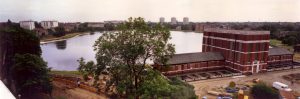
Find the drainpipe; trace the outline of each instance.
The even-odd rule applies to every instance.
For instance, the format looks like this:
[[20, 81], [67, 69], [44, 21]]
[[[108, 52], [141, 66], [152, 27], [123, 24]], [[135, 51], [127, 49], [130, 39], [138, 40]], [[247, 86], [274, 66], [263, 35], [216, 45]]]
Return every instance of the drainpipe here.
[[233, 52], [233, 61], [232, 68], [234, 68], [235, 59], [236, 57], [234, 56], [236, 56], [235, 52], [236, 48], [236, 43], [237, 35], [234, 35], [235, 40], [233, 44], [234, 45], [233, 48], [234, 52], [233, 50], [234, 54]]

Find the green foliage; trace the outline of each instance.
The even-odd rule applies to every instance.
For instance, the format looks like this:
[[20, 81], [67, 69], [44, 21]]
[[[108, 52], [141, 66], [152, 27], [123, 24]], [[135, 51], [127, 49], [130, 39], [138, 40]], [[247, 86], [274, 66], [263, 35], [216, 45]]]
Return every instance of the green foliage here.
[[2, 43], [6, 43], [7, 48], [9, 48], [9, 49], [8, 53], [10, 54], [10, 58], [13, 58], [14, 54], [23, 54], [28, 53], [40, 56], [41, 54], [41, 49], [39, 45], [40, 43], [39, 39], [35, 34], [34, 32], [20, 28], [20, 27], [11, 23], [11, 25], [6, 28], [4, 28], [0, 29], [0, 33], [6, 38], [1, 40]]
[[300, 33], [293, 33], [290, 35], [285, 36], [282, 40], [282, 43], [285, 44], [290, 45], [288, 46], [299, 44], [300, 42]]
[[[65, 27], [56, 27], [53, 32], [53, 29], [51, 33], [54, 34], [52, 35], [58, 37], [63, 36], [67, 33], [66, 32], [64, 28]], [[51, 30], [51, 29], [50, 28], [50, 30]]]
[[253, 86], [251, 90], [251, 94], [253, 95], [254, 99], [279, 99], [279, 95], [278, 91], [273, 89], [273, 88], [269, 86], [264, 83], [261, 82]]
[[170, 94], [171, 99], [197, 99], [197, 95], [196, 97], [194, 90], [194, 86], [191, 85], [178, 79], [179, 78], [171, 78], [171, 82], [170, 84], [175, 87], [175, 90], [172, 90], [171, 95]]
[[90, 76], [94, 73], [95, 67], [95, 65], [93, 61], [90, 61], [86, 63], [85, 62], [83, 58], [81, 58], [78, 60], [79, 64], [78, 71], [82, 74], [85, 81], [89, 80], [88, 79], [88, 76]]
[[48, 73], [49, 69], [47, 68], [47, 64], [40, 58], [41, 52], [40, 43], [39, 39], [33, 31], [26, 30], [21, 28], [19, 24], [8, 21], [8, 23], [2, 28], [0, 28], [1, 44], [1, 51], [5, 52], [4, 57], [6, 58], [3, 62], [1, 73], [7, 80], [7, 86], [16, 86], [9, 88], [13, 90], [16, 89], [17, 93], [14, 94], [17, 94], [21, 93], [23, 96], [35, 94], [31, 92], [41, 92], [50, 93], [52, 88], [51, 82]]
[[229, 87], [234, 88], [236, 85], [236, 83], [232, 81], [229, 83]]
[[143, 92], [139, 94], [143, 95], [141, 97], [144, 99], [163, 98], [170, 97], [170, 95], [176, 88], [176, 87], [171, 85], [167, 79], [162, 76], [161, 75], [158, 71], [155, 71], [151, 69], [148, 69], [147, 72], [148, 76], [145, 77], [145, 81], [143, 83], [142, 81], [141, 88], [137, 90], [139, 91], [137, 92]]
[[18, 92], [19, 93], [25, 96], [27, 96], [37, 92], [51, 93], [52, 87], [49, 75], [48, 76], [48, 72], [51, 70], [48, 68], [47, 69], [47, 64], [43, 59], [36, 55], [28, 54], [16, 54], [14, 60], [15, 63], [12, 68], [12, 74], [15, 81]]
[[[113, 85], [116, 87], [118, 95], [137, 97], [142, 96], [143, 91], [152, 90], [145, 88], [144, 90], [140, 89], [144, 83], [153, 83], [148, 81], [149, 75], [146, 68], [148, 66], [146, 62], [148, 60], [155, 60], [161, 63], [165, 64], [168, 59], [174, 52], [174, 45], [167, 43], [170, 38], [170, 34], [169, 30], [162, 26], [158, 24], [154, 26], [147, 25], [143, 18], [129, 18], [129, 20], [122, 24], [117, 27], [117, 31], [113, 32], [105, 33], [96, 41], [94, 47], [96, 52], [96, 56], [97, 64], [94, 71], [95, 79], [99, 75], [104, 71], [108, 71], [110, 78], [107, 84], [107, 89]], [[164, 88], [162, 89], [158, 89], [155, 91], [160, 92], [159, 90], [165, 90]], [[157, 81], [160, 83], [165, 84], [164, 81]], [[150, 85], [153, 86], [159, 86], [157, 85]]]

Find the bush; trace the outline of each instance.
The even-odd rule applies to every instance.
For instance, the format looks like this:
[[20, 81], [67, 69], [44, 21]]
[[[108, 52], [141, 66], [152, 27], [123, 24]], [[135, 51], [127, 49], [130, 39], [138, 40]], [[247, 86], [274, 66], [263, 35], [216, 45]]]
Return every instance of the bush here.
[[279, 95], [278, 91], [273, 89], [272, 87], [268, 86], [264, 83], [259, 83], [255, 85], [254, 85], [251, 90], [251, 94], [253, 95], [254, 99], [279, 99]]
[[229, 87], [234, 88], [236, 85], [236, 83], [232, 81], [229, 83]]

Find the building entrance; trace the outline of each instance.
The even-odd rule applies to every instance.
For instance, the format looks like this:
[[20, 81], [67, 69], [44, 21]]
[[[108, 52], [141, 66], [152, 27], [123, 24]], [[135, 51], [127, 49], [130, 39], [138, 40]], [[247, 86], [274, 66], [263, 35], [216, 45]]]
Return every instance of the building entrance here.
[[256, 60], [252, 62], [252, 73], [258, 73], [259, 71], [260, 66], [260, 62]]

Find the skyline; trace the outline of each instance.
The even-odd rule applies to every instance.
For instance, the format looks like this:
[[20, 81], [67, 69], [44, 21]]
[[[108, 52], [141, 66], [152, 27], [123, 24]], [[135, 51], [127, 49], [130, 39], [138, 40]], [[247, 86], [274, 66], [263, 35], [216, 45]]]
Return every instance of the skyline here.
[[143, 17], [147, 21], [158, 22], [160, 17], [164, 17], [166, 22], [170, 22], [171, 17], [175, 17], [178, 21], [182, 22], [183, 17], [188, 17], [191, 22], [266, 22], [300, 22], [300, 0], [225, 0], [221, 1], [217, 0], [148, 0], [86, 0], [83, 2], [79, 0], [8, 0], [0, 0], [0, 21], [4, 22], [9, 19], [15, 22], [26, 20], [40, 21], [47, 20], [56, 20], [60, 22], [98, 22], [108, 20], [125, 20], [130, 17]]

